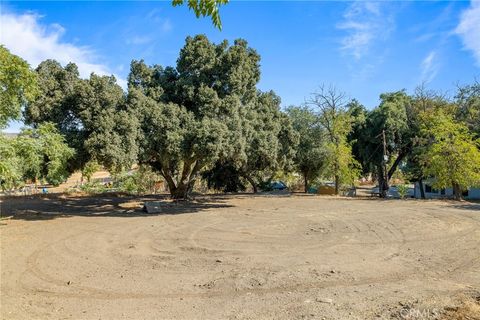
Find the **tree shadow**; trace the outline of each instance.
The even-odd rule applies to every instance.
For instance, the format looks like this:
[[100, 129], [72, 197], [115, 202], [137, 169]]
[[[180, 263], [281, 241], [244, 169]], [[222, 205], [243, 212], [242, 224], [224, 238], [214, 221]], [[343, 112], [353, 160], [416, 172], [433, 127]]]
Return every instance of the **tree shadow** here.
[[480, 201], [476, 200], [467, 200], [463, 201], [452, 201], [450, 202], [454, 208], [459, 209], [467, 210], [472, 211], [480, 211]]
[[[228, 208], [234, 206], [224, 203], [227, 198], [217, 197], [207, 197], [196, 199], [189, 201], [171, 201], [167, 195], [132, 196], [124, 195], [114, 195], [106, 194], [87, 196], [77, 196], [55, 195], [48, 195], [32, 197], [14, 197], [3, 199], [0, 205], [0, 217], [9, 217], [15, 220], [27, 220], [31, 221], [42, 220], [50, 220], [54, 219], [78, 216], [87, 217], [121, 217], [126, 218], [131, 217], [165, 215], [188, 214], [197, 213], [205, 210], [219, 208]], [[155, 213], [148, 213], [143, 210], [143, 204], [147, 201], [160, 202], [161, 212]]]

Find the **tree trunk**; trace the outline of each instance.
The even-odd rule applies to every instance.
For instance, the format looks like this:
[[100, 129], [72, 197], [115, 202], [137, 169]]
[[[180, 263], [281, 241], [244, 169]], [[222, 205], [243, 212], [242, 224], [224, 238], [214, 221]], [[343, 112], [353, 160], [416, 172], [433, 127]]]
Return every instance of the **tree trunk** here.
[[335, 175], [335, 195], [338, 195], [339, 193], [339, 176], [337, 175]]
[[421, 199], [426, 199], [424, 187], [423, 181], [424, 180], [420, 179], [418, 181], [421, 197]]
[[460, 185], [457, 183], [453, 182], [452, 184], [453, 188], [453, 194], [454, 200], [458, 200], [456, 201], [462, 200], [462, 191]]
[[253, 189], [253, 193], [257, 194], [258, 190], [257, 186], [255, 182], [250, 176], [245, 174], [244, 176], [251, 185]]
[[403, 151], [405, 152], [400, 152], [394, 162], [392, 166], [388, 171], [388, 179], [390, 180], [395, 172], [397, 168], [400, 163], [405, 157], [407, 153], [407, 151]]
[[189, 194], [191, 194], [193, 191], [194, 186], [196, 182], [196, 178], [192, 178], [194, 179], [191, 179], [188, 185], [187, 192]]
[[185, 195], [185, 190], [181, 190], [180, 186], [177, 186], [174, 181], [172, 177], [168, 174], [162, 171], [162, 175], [165, 179], [167, 183], [168, 188], [172, 199], [180, 199], [184, 197]]
[[[338, 195], [339, 193], [339, 184], [340, 180], [339, 173], [339, 163], [338, 158], [334, 166], [334, 179], [335, 191], [335, 195]], [[338, 140], [336, 143], [337, 149], [338, 147]]]
[[389, 182], [385, 181], [385, 175], [384, 171], [383, 166], [379, 166], [381, 167], [378, 167], [378, 179], [379, 191], [379, 195], [381, 198], [385, 198], [387, 197], [388, 187], [388, 183]]
[[173, 190], [174, 191], [170, 190], [171, 196], [172, 199], [177, 200], [186, 200], [188, 197], [188, 184], [179, 183]]
[[196, 162], [192, 170], [193, 161], [188, 162], [186, 161], [183, 168], [182, 173], [176, 183], [167, 167], [163, 167], [160, 163], [156, 163], [152, 164], [152, 168], [158, 170], [165, 179], [167, 183], [172, 200], [173, 199], [178, 200], [182, 199], [187, 200], [189, 192], [193, 186], [196, 174], [201, 166], [199, 162]]
[[304, 177], [304, 192], [307, 193], [308, 193], [308, 181], [307, 174], [305, 171], [303, 175]]

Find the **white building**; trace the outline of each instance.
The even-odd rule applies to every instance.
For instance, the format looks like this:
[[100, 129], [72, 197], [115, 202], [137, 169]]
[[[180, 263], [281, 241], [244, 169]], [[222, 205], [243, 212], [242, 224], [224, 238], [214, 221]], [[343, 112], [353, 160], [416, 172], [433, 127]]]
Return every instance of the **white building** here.
[[[433, 188], [431, 180], [423, 183], [425, 196], [426, 199], [443, 198], [453, 198], [453, 188], [447, 188], [438, 190], [438, 189]], [[476, 188], [472, 187], [463, 193], [463, 198], [470, 200], [480, 200], [480, 188], [476, 187]], [[414, 189], [414, 197], [420, 200], [421, 196], [420, 185], [416, 181]]]

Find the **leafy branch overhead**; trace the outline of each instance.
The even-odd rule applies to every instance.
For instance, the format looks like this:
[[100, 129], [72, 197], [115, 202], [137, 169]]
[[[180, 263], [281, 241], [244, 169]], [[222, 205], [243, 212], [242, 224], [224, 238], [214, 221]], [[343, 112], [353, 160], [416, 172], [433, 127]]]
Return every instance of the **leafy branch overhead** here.
[[173, 0], [172, 3], [173, 6], [178, 6], [187, 3], [189, 9], [193, 10], [197, 18], [201, 16], [205, 17], [206, 16], [210, 16], [211, 19], [214, 26], [221, 30], [222, 29], [222, 25], [219, 10], [220, 6], [228, 3], [230, 0]]

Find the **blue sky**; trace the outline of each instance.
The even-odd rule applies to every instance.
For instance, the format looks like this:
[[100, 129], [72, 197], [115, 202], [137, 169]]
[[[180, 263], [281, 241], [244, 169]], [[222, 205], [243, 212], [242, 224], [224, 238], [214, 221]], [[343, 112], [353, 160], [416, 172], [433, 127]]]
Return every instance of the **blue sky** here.
[[[404, 88], [410, 91], [424, 81], [429, 88], [441, 90], [453, 95], [456, 83], [469, 83], [480, 76], [480, 1], [470, 1], [352, 2], [312, 1], [303, 2], [275, 1], [234, 1], [221, 8], [223, 31], [215, 29], [208, 18], [198, 19], [185, 7], [172, 8], [169, 1], [132, 2], [120, 1], [93, 2], [21, 1], [7, 2], [1, 1], [0, 42], [16, 54], [24, 58], [34, 67], [43, 59], [54, 58], [64, 64], [70, 61], [77, 63], [83, 77], [93, 71], [102, 74], [115, 74], [124, 86], [131, 59], [144, 59], [148, 64], [174, 65], [186, 36], [204, 33], [214, 42], [244, 38], [262, 56], [260, 90], [273, 90], [282, 97], [282, 105], [300, 104], [322, 83], [334, 85], [370, 108], [376, 107], [380, 93]], [[7, 131], [17, 131], [21, 124], [13, 123]]]

